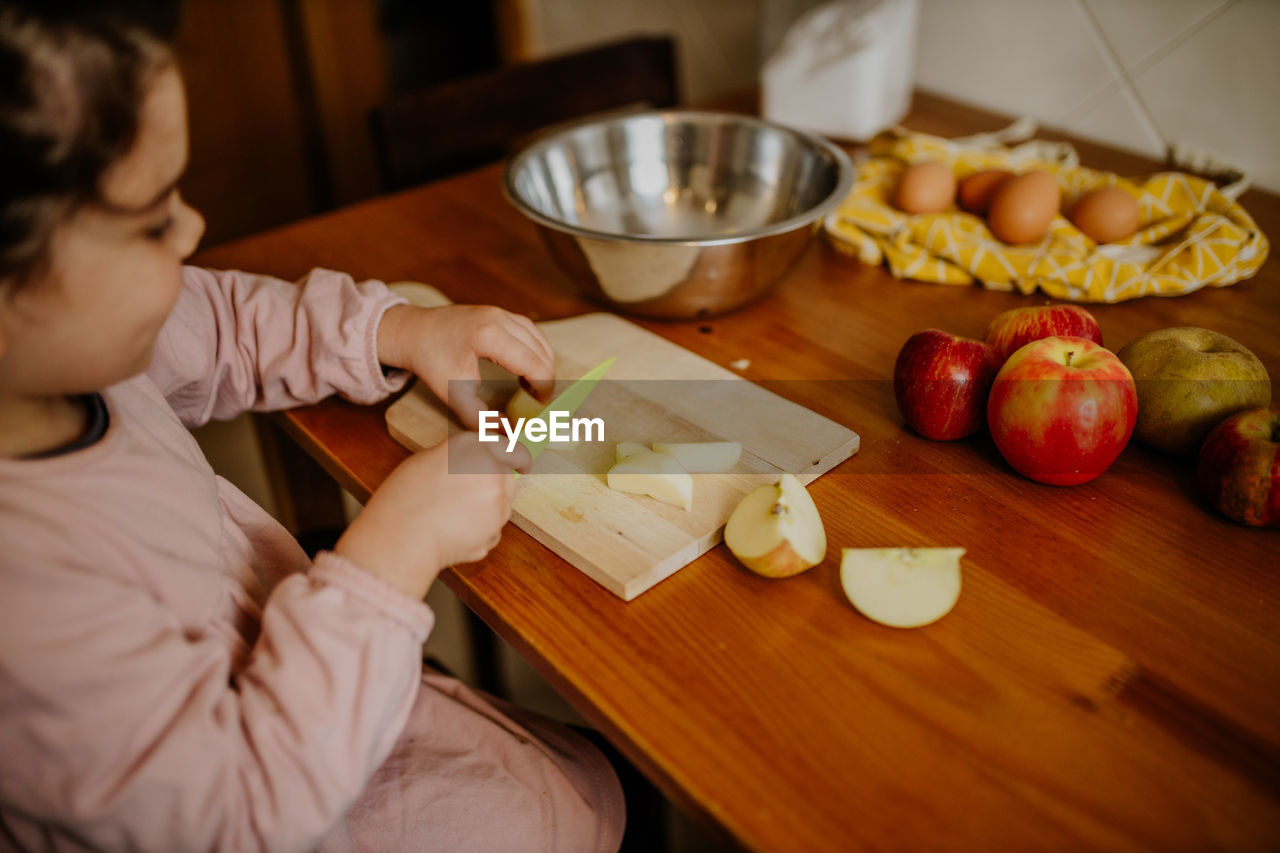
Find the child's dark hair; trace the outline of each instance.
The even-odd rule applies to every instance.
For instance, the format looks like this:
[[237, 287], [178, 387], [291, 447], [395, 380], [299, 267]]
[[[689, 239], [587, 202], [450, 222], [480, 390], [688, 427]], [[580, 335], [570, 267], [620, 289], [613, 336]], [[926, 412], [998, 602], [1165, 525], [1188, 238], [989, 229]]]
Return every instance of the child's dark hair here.
[[167, 46], [177, 24], [179, 0], [135, 0], [131, 2], [93, 0], [0, 0], [0, 287], [18, 288], [47, 264], [51, 238], [58, 225], [85, 202], [97, 199], [102, 172], [133, 145], [139, 109], [151, 72], [172, 60]]

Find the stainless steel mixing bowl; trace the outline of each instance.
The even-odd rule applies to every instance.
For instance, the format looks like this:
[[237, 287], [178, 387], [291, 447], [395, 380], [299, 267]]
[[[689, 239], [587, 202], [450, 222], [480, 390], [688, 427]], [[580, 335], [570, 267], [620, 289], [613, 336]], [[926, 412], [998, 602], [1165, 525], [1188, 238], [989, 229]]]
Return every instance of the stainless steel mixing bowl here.
[[687, 111], [625, 113], [589, 119], [551, 131], [527, 145], [507, 162], [503, 186], [510, 203], [535, 222], [555, 260], [586, 295], [626, 313], [662, 318], [695, 318], [726, 312], [764, 295], [784, 276], [805, 249], [819, 221], [849, 193], [854, 175], [848, 158], [840, 149], [813, 135], [770, 122], [736, 114]]

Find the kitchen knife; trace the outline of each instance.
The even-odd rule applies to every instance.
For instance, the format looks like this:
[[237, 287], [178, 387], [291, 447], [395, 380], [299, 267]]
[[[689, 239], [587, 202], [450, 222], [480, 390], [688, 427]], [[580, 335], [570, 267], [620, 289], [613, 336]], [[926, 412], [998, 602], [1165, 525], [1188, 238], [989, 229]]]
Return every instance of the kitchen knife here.
[[[547, 416], [554, 411], [565, 411], [570, 418], [590, 394], [596, 384], [607, 372], [615, 360], [616, 356], [607, 359], [588, 371], [543, 408], [535, 418], [550, 424]], [[536, 442], [529, 439], [523, 429], [517, 441], [528, 449], [532, 459], [536, 459], [550, 440], [549, 438]]]

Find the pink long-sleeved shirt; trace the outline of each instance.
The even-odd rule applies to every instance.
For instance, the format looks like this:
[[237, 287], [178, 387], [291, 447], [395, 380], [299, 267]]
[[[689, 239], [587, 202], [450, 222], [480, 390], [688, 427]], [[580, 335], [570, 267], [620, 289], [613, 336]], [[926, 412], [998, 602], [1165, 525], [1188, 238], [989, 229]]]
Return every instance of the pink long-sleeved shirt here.
[[313, 402], [335, 392], [359, 404], [381, 400], [406, 380], [383, 377], [374, 346], [381, 313], [399, 300], [381, 284], [316, 270], [301, 287], [263, 277], [186, 268], [183, 294], [163, 330], [149, 371], [103, 391], [110, 421], [105, 437], [86, 449], [42, 459], [0, 459], [0, 850], [270, 850], [613, 851], [618, 847], [623, 821], [622, 791], [602, 755], [573, 733], [421, 667], [421, 645], [432, 626], [432, 612], [331, 552], [310, 562], [286, 530], [210, 467], [186, 427], [241, 413]]

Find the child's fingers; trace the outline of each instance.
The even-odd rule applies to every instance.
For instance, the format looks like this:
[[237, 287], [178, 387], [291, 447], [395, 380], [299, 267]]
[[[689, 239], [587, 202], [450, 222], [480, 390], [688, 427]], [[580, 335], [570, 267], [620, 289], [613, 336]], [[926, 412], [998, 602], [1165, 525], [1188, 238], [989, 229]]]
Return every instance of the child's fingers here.
[[470, 431], [478, 431], [480, 427], [480, 413], [488, 409], [486, 405], [476, 392], [479, 384], [478, 376], [476, 379], [456, 380], [450, 380], [448, 386], [448, 405], [455, 413], [465, 428]]
[[505, 318], [509, 332], [550, 364], [554, 364], [554, 353], [542, 332], [537, 327], [529, 318], [513, 313], [507, 312]]
[[[450, 437], [451, 470], [469, 474], [509, 474], [513, 469], [527, 472], [532, 463], [532, 458], [527, 448], [518, 443], [508, 451], [508, 438], [503, 436], [497, 441], [480, 441], [478, 434], [473, 432], [459, 432]], [[514, 478], [505, 477], [504, 487], [510, 494], [514, 494]]]
[[549, 396], [554, 388], [554, 368], [555, 356], [554, 351], [543, 333], [530, 318], [522, 315], [512, 315], [515, 322], [527, 332], [532, 339], [534, 348], [539, 351], [551, 368], [549, 381], [542, 383], [540, 387], [531, 387], [537, 397], [549, 401]]
[[513, 469], [527, 474], [533, 461], [529, 450], [523, 445], [517, 442], [510, 450], [507, 449], [509, 442], [503, 442], [488, 444], [489, 451], [507, 471]]
[[501, 530], [486, 543], [478, 547], [463, 560], [460, 562], [477, 562], [485, 558], [501, 541]]
[[554, 397], [555, 387], [555, 383], [554, 379], [547, 382], [540, 382], [537, 387], [522, 375], [519, 379], [519, 386], [529, 393], [539, 401], [544, 404], [550, 403]]
[[536, 348], [523, 341], [517, 341], [513, 338], [510, 346], [504, 347], [503, 352], [495, 354], [493, 360], [516, 375], [525, 379], [538, 399], [549, 400], [555, 385], [554, 362]]
[[509, 313], [503, 328], [505, 335], [500, 335], [478, 355], [487, 358], [525, 380], [537, 398], [544, 401], [549, 400], [554, 387], [554, 354], [541, 333], [528, 319]]

